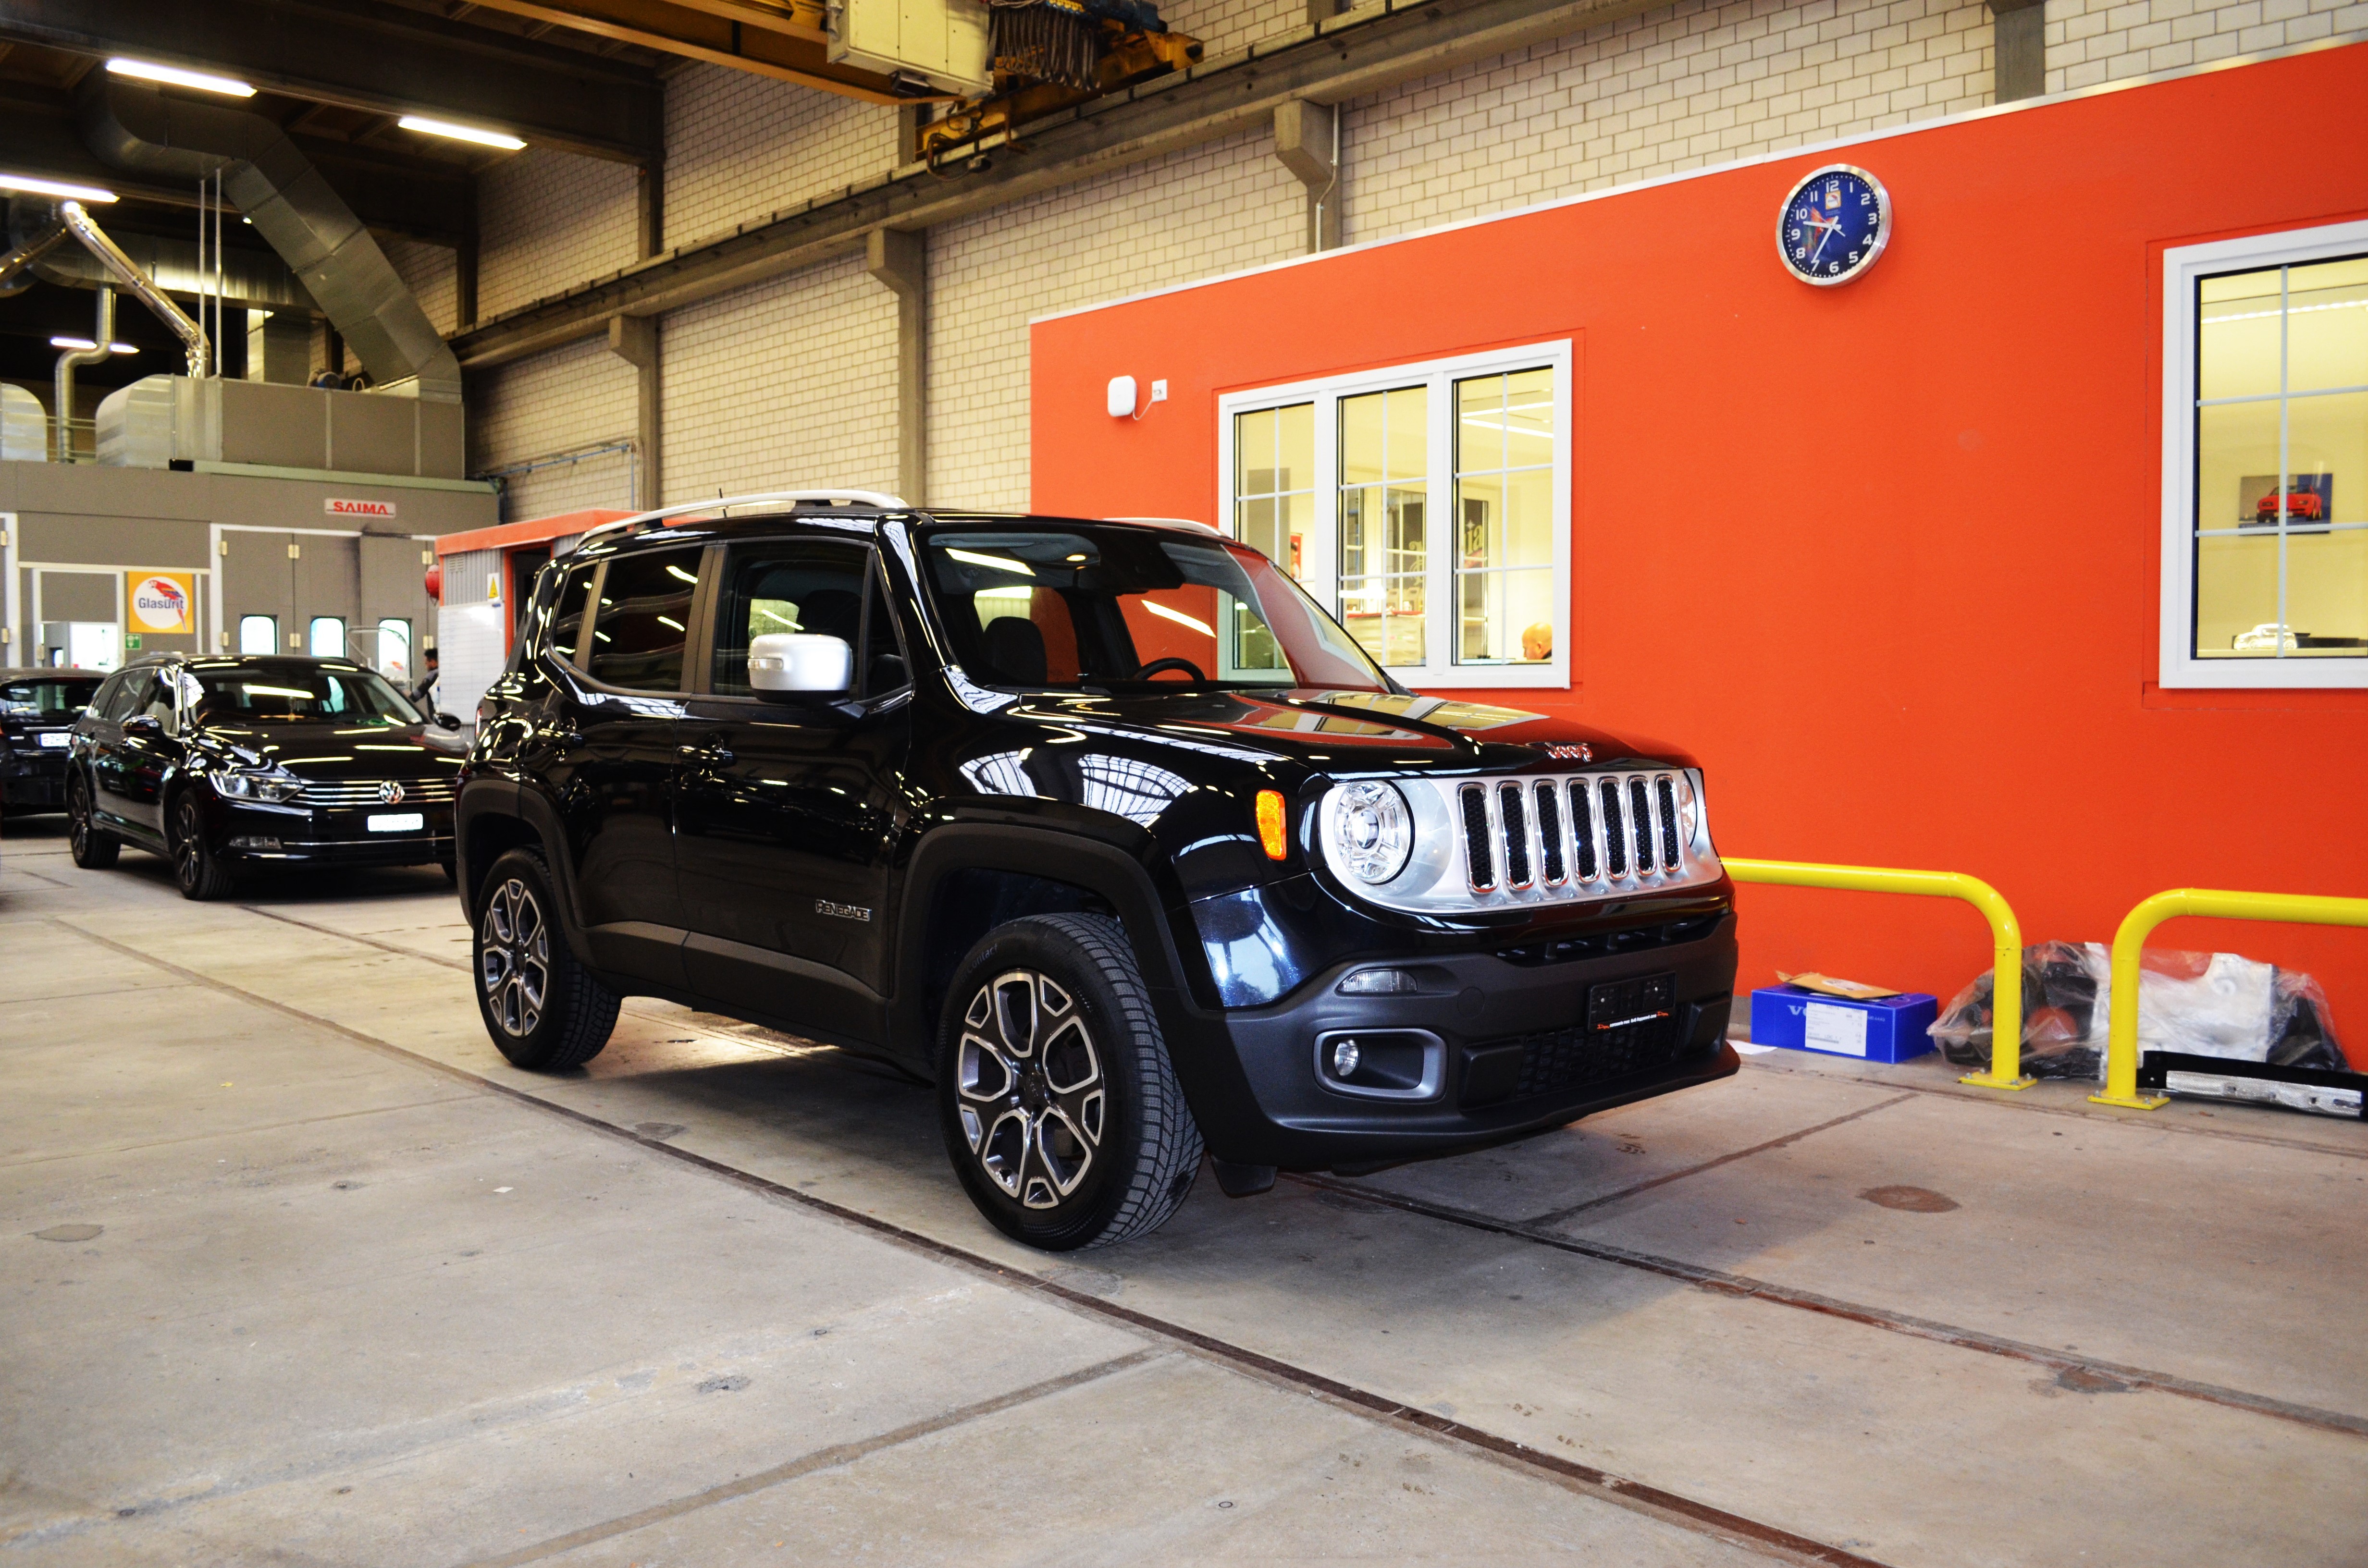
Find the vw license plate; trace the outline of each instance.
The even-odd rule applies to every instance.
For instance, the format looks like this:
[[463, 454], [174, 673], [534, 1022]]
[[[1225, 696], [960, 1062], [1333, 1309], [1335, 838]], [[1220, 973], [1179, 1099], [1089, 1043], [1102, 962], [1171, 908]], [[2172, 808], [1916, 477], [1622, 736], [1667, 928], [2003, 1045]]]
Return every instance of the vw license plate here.
[[48, 732], [39, 734], [39, 744], [41, 747], [63, 749], [70, 744], [70, 733], [66, 732]]
[[416, 832], [423, 830], [425, 824], [424, 812], [399, 812], [395, 813], [372, 813], [366, 818], [367, 830], [373, 833]]

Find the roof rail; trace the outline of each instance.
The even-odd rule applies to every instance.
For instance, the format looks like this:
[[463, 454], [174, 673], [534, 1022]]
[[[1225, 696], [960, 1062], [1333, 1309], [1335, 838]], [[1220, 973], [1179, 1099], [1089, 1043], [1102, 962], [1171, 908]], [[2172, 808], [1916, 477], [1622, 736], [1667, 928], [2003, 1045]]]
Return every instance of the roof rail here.
[[1166, 517], [1112, 517], [1102, 519], [1108, 521], [1158, 526], [1178, 527], [1219, 537], [1224, 537], [1219, 530], [1211, 525], [1193, 519]]
[[680, 504], [600, 524], [578, 535], [577, 549], [596, 535], [673, 517], [704, 513], [725, 514], [734, 506], [806, 501], [843, 502], [886, 510], [910, 510], [911, 505], [899, 497], [874, 491], [856, 489], [803, 489], [760, 493]]

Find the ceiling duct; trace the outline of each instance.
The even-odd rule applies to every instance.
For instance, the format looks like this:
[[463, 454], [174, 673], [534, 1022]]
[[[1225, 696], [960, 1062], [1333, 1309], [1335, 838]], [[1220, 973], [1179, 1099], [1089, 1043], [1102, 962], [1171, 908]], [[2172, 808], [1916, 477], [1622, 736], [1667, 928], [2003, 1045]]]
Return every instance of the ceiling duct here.
[[[317, 307], [279, 256], [265, 252], [228, 247], [219, 282], [211, 266], [200, 267], [195, 241], [112, 229], [108, 236], [131, 262], [165, 290], [184, 296], [218, 295], [229, 308], [313, 312]], [[7, 242], [15, 249], [0, 261], [0, 298], [22, 290], [35, 279], [65, 287], [90, 287], [109, 281], [112, 275], [97, 257], [77, 247], [51, 248], [12, 268], [9, 263], [17, 253], [31, 249], [45, 233], [66, 239], [51, 202], [20, 197], [10, 200]]]
[[455, 403], [461, 400], [461, 378], [455, 358], [364, 225], [275, 122], [246, 111], [168, 98], [161, 92], [94, 71], [77, 94], [76, 124], [91, 151], [110, 165], [131, 171], [195, 181], [221, 171], [224, 193], [279, 256], [358, 356], [380, 392]]

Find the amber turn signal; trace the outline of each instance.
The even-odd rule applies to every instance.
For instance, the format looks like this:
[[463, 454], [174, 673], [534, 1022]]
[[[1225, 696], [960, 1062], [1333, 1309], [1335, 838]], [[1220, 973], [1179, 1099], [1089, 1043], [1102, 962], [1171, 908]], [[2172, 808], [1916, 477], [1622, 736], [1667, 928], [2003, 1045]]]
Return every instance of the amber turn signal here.
[[1284, 817], [1283, 795], [1278, 790], [1267, 790], [1258, 792], [1255, 807], [1256, 821], [1260, 842], [1265, 853], [1271, 860], [1284, 859], [1287, 847]]

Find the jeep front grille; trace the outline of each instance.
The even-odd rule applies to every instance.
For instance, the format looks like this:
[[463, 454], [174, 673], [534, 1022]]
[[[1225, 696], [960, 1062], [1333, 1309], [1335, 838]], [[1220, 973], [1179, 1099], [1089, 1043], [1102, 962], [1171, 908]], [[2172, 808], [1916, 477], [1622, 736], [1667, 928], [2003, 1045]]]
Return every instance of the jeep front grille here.
[[1567, 779], [1472, 781], [1458, 786], [1459, 826], [1468, 886], [1475, 892], [1498, 891], [1516, 892], [1536, 890], [1565, 895], [1605, 891], [1614, 883], [1645, 888], [1688, 881], [1699, 868], [1690, 853], [1691, 835], [1679, 820], [1678, 776], [1667, 771], [1580, 776]]

